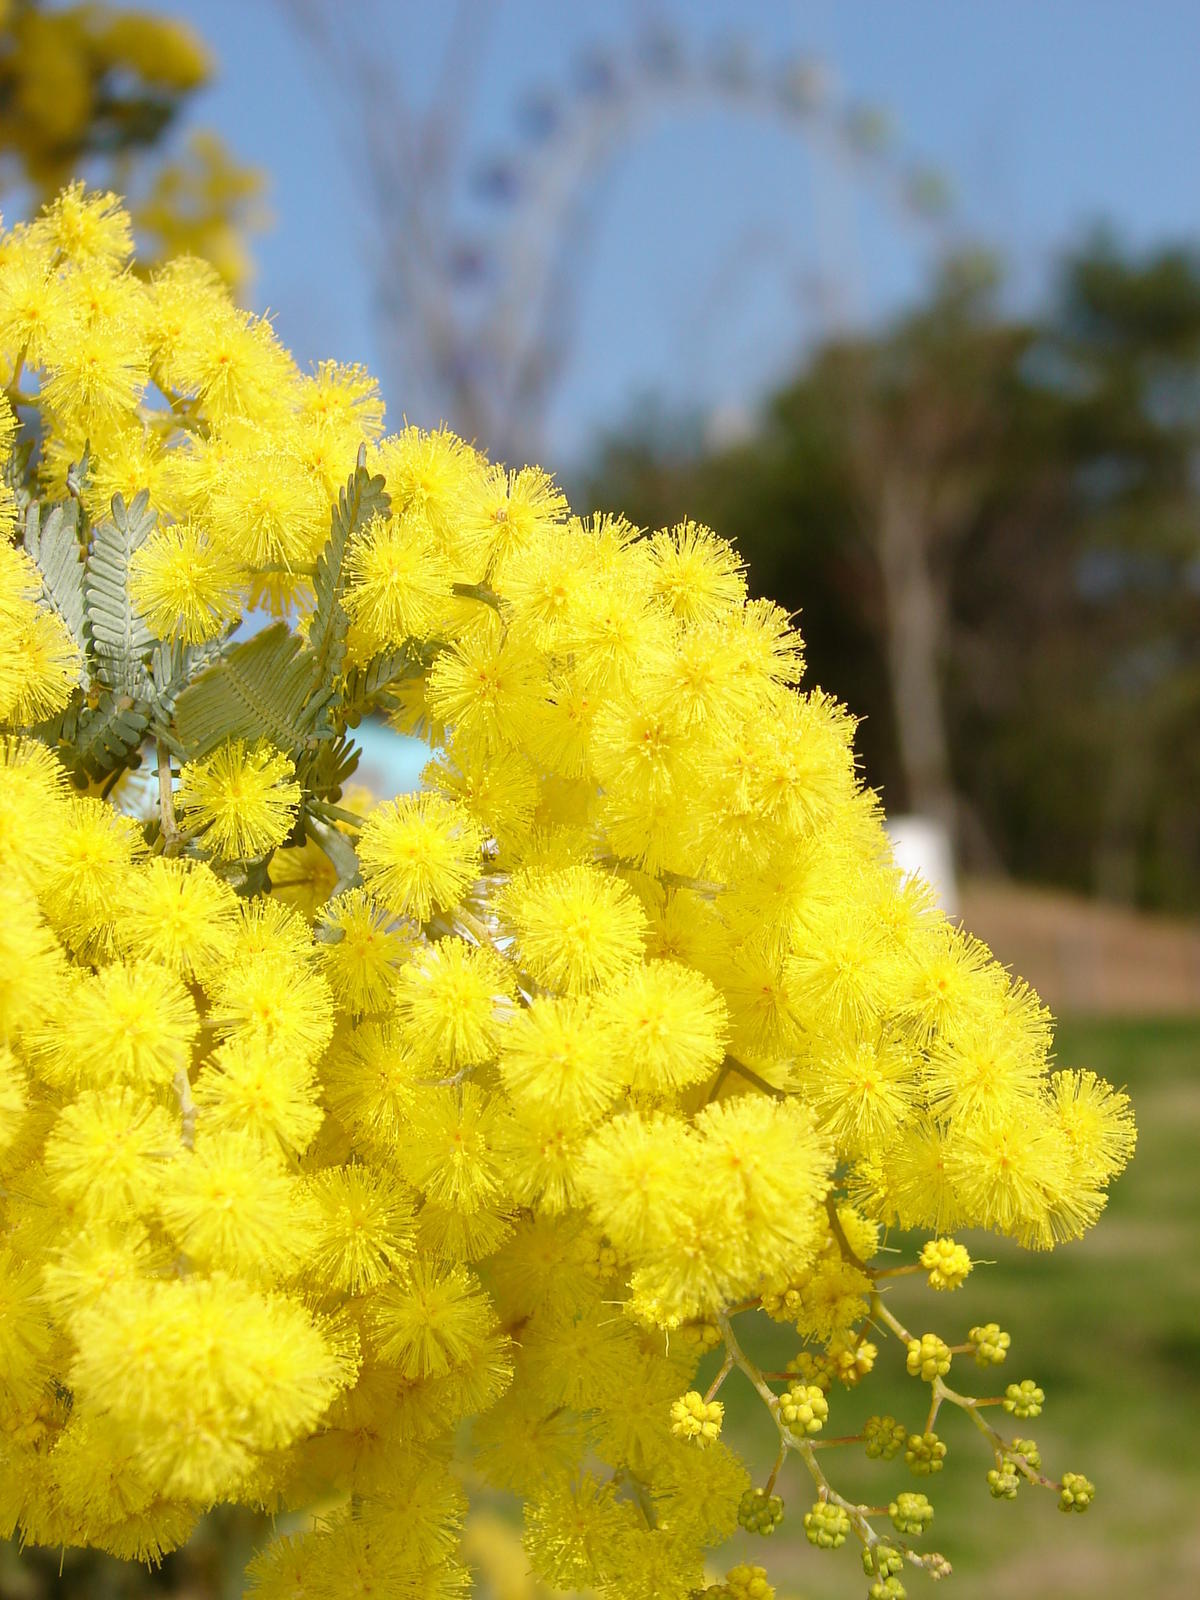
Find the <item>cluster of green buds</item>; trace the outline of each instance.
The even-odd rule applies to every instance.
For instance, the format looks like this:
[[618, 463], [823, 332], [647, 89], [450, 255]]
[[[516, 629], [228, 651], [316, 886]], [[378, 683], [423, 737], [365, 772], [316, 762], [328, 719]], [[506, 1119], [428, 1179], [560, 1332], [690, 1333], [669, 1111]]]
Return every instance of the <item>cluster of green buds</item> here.
[[781, 1498], [761, 1488], [755, 1488], [746, 1491], [741, 1497], [738, 1508], [738, 1523], [747, 1531], [766, 1536], [772, 1534], [783, 1520], [784, 1506]]
[[[871, 1280], [869, 1318], [862, 1327], [838, 1330], [824, 1349], [803, 1349], [778, 1373], [762, 1372], [745, 1353], [727, 1317], [717, 1318], [726, 1353], [720, 1376], [706, 1397], [692, 1390], [672, 1406], [672, 1426], [677, 1435], [705, 1442], [705, 1429], [720, 1431], [720, 1407], [712, 1398], [734, 1366], [748, 1376], [772, 1413], [780, 1438], [778, 1458], [765, 1486], [745, 1491], [738, 1506], [740, 1526], [766, 1536], [783, 1521], [784, 1505], [774, 1486], [789, 1453], [799, 1456], [817, 1488], [817, 1498], [802, 1518], [806, 1540], [818, 1549], [838, 1549], [853, 1534], [862, 1541], [868, 1600], [905, 1600], [903, 1574], [906, 1563], [939, 1578], [951, 1570], [945, 1556], [913, 1545], [930, 1531], [935, 1509], [926, 1494], [904, 1489], [877, 1505], [859, 1504], [836, 1491], [823, 1466], [828, 1447], [859, 1444], [870, 1460], [890, 1462], [902, 1454], [910, 1473], [929, 1479], [943, 1470], [949, 1450], [934, 1426], [944, 1405], [963, 1411], [982, 1435], [993, 1456], [985, 1481], [995, 1499], [1014, 1499], [1022, 1481], [1053, 1490], [1063, 1511], [1086, 1511], [1095, 1495], [1094, 1485], [1082, 1474], [1066, 1473], [1059, 1483], [1043, 1475], [1041, 1454], [1035, 1439], [1006, 1436], [985, 1419], [991, 1406], [1021, 1422], [1039, 1415], [1046, 1399], [1042, 1388], [1030, 1377], [1008, 1384], [1003, 1394], [978, 1396], [962, 1393], [947, 1381], [956, 1355], [970, 1355], [984, 1371], [1006, 1362], [1012, 1340], [995, 1321], [972, 1326], [963, 1342], [952, 1344], [935, 1330], [913, 1335], [890, 1309], [885, 1279], [924, 1273], [931, 1288], [942, 1293], [961, 1287], [974, 1267], [967, 1250], [951, 1238], [927, 1241], [914, 1264], [872, 1271], [839, 1239], [847, 1261]], [[866, 1335], [893, 1335], [902, 1349], [906, 1374], [930, 1390], [924, 1423], [911, 1427], [891, 1414], [871, 1415], [857, 1434], [827, 1438], [827, 1426], [838, 1405], [835, 1389], [853, 1387], [874, 1365], [879, 1351]], [[773, 1593], [761, 1568], [734, 1568], [723, 1585], [705, 1591], [709, 1596], [766, 1596]], [[875, 1518], [889, 1519], [889, 1533], [876, 1532]]]
[[892, 1460], [906, 1445], [907, 1431], [902, 1423], [890, 1415], [868, 1417], [864, 1427], [863, 1438], [868, 1459]]
[[806, 1537], [810, 1543], [821, 1548], [834, 1549], [844, 1544], [851, 1530], [851, 1519], [844, 1507], [829, 1501], [817, 1501], [803, 1518]]
[[929, 1431], [919, 1434], [914, 1433], [907, 1436], [904, 1461], [915, 1475], [930, 1475], [941, 1470], [947, 1453], [947, 1446], [935, 1433]]
[[809, 1435], [814, 1435], [820, 1432], [829, 1416], [829, 1407], [825, 1392], [820, 1386], [798, 1383], [790, 1386], [780, 1400], [780, 1416], [793, 1432]]
[[905, 1557], [902, 1551], [884, 1542], [863, 1548], [863, 1568], [866, 1575], [874, 1580], [868, 1590], [869, 1600], [905, 1600], [907, 1591], [900, 1577], [904, 1567]]

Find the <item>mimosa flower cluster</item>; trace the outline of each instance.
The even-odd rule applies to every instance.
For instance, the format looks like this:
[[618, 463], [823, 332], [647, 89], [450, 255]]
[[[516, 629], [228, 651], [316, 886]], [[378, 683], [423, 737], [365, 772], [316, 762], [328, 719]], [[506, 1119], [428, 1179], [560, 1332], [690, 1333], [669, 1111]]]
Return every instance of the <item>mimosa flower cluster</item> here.
[[[826, 693], [801, 691], [802, 640], [779, 607], [751, 598], [735, 550], [695, 523], [645, 535], [615, 515], [577, 520], [545, 471], [501, 468], [446, 431], [385, 433], [375, 382], [357, 367], [300, 372], [268, 323], [238, 311], [203, 263], [180, 259], [143, 282], [129, 273], [129, 222], [114, 197], [70, 189], [35, 222], [0, 236], [0, 366], [7, 391], [0, 619], [0, 1524], [26, 1541], [156, 1561], [219, 1502], [315, 1515], [255, 1558], [248, 1583], [260, 1600], [457, 1596], [471, 1587], [458, 1538], [470, 1498], [508, 1490], [523, 1498], [528, 1559], [546, 1583], [621, 1600], [680, 1600], [706, 1588], [706, 1560], [740, 1525], [767, 1534], [791, 1513], [818, 1548], [861, 1539], [871, 1595], [901, 1596], [904, 1564], [948, 1570], [918, 1543], [933, 1513], [922, 1485], [944, 1468], [938, 1409], [961, 1405], [984, 1434], [978, 1482], [1005, 1499], [1030, 1480], [1080, 1511], [1094, 1492], [1082, 1474], [1044, 1478], [1035, 1442], [986, 1427], [978, 1407], [993, 1400], [1024, 1432], [1045, 1398], [1031, 1377], [975, 1401], [949, 1385], [952, 1362], [1002, 1363], [1011, 1341], [994, 1323], [949, 1337], [904, 1327], [887, 1302], [893, 1276], [925, 1273], [939, 1309], [973, 1268], [952, 1230], [982, 1227], [1044, 1250], [1093, 1225], [1135, 1139], [1126, 1098], [1087, 1071], [1051, 1070], [1051, 1021], [1035, 996], [894, 867], [876, 798], [857, 778], [850, 715]], [[879, 1507], [851, 1504], [823, 1471], [843, 1389], [863, 1382], [893, 1334], [917, 1395], [911, 1420], [876, 1417], [850, 1442], [880, 1463]], [[372, 713], [431, 743], [421, 791], [371, 806], [354, 791], [355, 727]], [[780, 1449], [769, 1483], [757, 1484], [721, 1435], [729, 1376], [758, 1389]], [[766, 1316], [795, 1330], [789, 1370], [765, 1374], [747, 1352]], [[741, 1562], [714, 1593], [770, 1597], [765, 1569]], [[907, 1266], [879, 1253], [886, 1230], [918, 1230]]]

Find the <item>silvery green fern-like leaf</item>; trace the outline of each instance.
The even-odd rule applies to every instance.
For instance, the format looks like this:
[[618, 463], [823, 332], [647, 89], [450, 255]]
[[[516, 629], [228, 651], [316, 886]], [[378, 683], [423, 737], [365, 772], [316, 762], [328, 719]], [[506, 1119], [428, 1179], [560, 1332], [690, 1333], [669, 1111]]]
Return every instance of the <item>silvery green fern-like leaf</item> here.
[[102, 685], [116, 693], [142, 697], [150, 692], [148, 658], [157, 641], [132, 600], [129, 588], [130, 564], [134, 554], [155, 527], [156, 515], [150, 508], [145, 490], [127, 508], [121, 496], [114, 496], [111, 516], [94, 528], [83, 581], [94, 674]]
[[84, 586], [85, 570], [79, 542], [77, 506], [73, 503], [50, 506], [33, 501], [26, 507], [23, 530], [23, 546], [38, 568], [42, 579], [42, 603], [59, 616], [80, 651], [81, 679], [89, 648]]
[[377, 517], [388, 515], [390, 507], [382, 476], [371, 477], [360, 461], [332, 511], [330, 536], [318, 559], [314, 582], [316, 603], [308, 635], [314, 683], [325, 684], [337, 679], [342, 668], [349, 619], [340, 601], [344, 580], [345, 555], [350, 539]]
[[264, 737], [281, 750], [297, 751], [313, 733], [314, 686], [310, 655], [302, 641], [281, 621], [242, 643], [198, 676], [179, 695], [175, 705], [174, 734], [190, 760], [202, 756], [230, 738], [243, 738], [251, 742]]

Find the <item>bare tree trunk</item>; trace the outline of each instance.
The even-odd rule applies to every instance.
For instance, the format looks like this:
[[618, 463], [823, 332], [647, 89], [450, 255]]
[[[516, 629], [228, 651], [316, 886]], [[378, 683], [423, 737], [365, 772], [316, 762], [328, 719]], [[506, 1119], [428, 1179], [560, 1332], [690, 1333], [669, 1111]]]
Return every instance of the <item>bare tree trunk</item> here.
[[931, 533], [917, 493], [901, 471], [886, 471], [879, 505], [878, 548], [882, 581], [888, 667], [909, 809], [939, 819], [955, 836], [956, 808], [950, 773], [945, 716], [939, 669], [946, 622], [946, 599], [931, 569], [929, 545]]
[[1098, 898], [1132, 906], [1137, 900], [1140, 873], [1138, 831], [1147, 809], [1151, 778], [1156, 768], [1152, 751], [1158, 734], [1148, 707], [1126, 708], [1120, 737], [1113, 742], [1120, 755], [1112, 759], [1093, 861], [1093, 889]]

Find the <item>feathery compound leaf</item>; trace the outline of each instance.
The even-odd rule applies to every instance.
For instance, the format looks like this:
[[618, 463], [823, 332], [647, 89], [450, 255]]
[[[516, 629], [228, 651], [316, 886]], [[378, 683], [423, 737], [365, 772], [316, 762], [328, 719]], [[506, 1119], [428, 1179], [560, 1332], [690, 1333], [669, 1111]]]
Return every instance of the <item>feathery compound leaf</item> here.
[[87, 634], [84, 587], [84, 569], [79, 545], [77, 507], [70, 503], [49, 507], [32, 501], [27, 508], [24, 520], [24, 546], [42, 574], [42, 599], [61, 619], [80, 651], [82, 663], [87, 654]]
[[27, 439], [16, 444], [4, 462], [0, 475], [0, 479], [11, 491], [15, 502], [18, 518], [23, 518], [34, 499], [31, 489], [30, 461], [33, 453], [33, 441]]
[[343, 733], [330, 739], [323, 739], [302, 754], [296, 761], [296, 776], [306, 791], [323, 799], [332, 799], [350, 779], [357, 768], [361, 753], [361, 748]]
[[342, 720], [349, 726], [355, 726], [373, 710], [386, 707], [389, 691], [398, 683], [425, 675], [435, 652], [434, 646], [426, 646], [418, 654], [408, 647], [375, 657], [367, 666], [353, 666], [346, 675], [340, 697]]
[[66, 474], [66, 484], [69, 494], [79, 501], [90, 483], [92, 474], [92, 462], [90, 452], [90, 443], [85, 443], [84, 449], [79, 459], [71, 464]]
[[112, 516], [94, 528], [84, 579], [84, 594], [96, 676], [106, 688], [135, 696], [144, 695], [150, 686], [146, 660], [156, 640], [132, 601], [129, 591], [129, 569], [132, 556], [150, 534], [157, 517], [149, 507], [147, 493], [143, 490], [128, 508], [119, 494], [112, 501]]
[[175, 708], [175, 735], [190, 759], [204, 755], [226, 740], [239, 737], [252, 741], [265, 736], [280, 750], [295, 751], [309, 735], [312, 727], [313, 686], [311, 658], [301, 640], [281, 621], [244, 642], [194, 680], [179, 694]]
[[382, 477], [369, 475], [360, 461], [332, 511], [330, 536], [318, 559], [315, 577], [316, 604], [308, 636], [314, 679], [318, 686], [331, 683], [341, 670], [349, 619], [341, 603], [346, 549], [351, 538], [378, 516], [386, 517], [391, 508]]
[[331, 825], [309, 814], [305, 818], [305, 828], [329, 860], [338, 876], [332, 892], [335, 896], [347, 889], [359, 885], [362, 881], [357, 853], [351, 839]]
[[219, 659], [228, 639], [228, 633], [213, 640], [194, 644], [185, 644], [179, 641], [164, 641], [157, 645], [151, 658], [150, 671], [154, 711], [158, 719], [169, 720], [173, 715], [178, 698], [188, 684]]
[[150, 707], [142, 700], [105, 690], [94, 707], [83, 704], [67, 711], [57, 731], [60, 756], [70, 768], [98, 779], [124, 765], [143, 740], [150, 721]]

